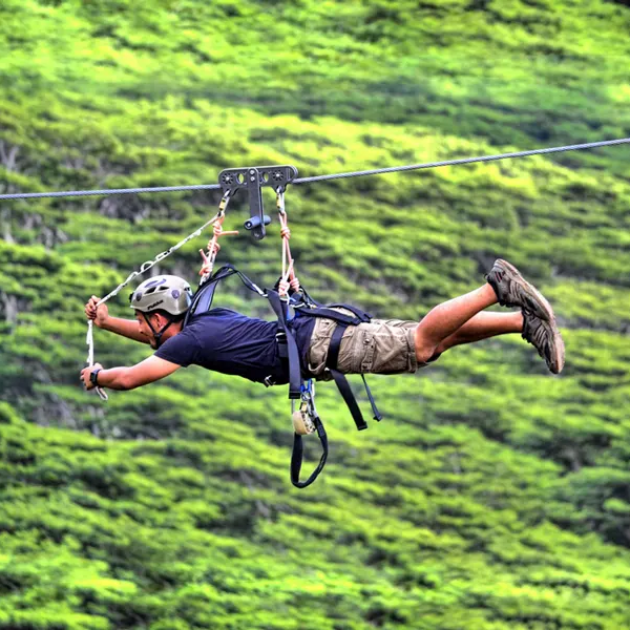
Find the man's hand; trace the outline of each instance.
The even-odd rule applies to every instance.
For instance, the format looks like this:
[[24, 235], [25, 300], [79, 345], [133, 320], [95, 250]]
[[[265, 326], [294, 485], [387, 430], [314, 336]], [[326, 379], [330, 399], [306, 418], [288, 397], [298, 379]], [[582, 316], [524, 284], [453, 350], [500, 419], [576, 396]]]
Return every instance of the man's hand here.
[[102, 328], [109, 316], [108, 308], [104, 303], [97, 307], [100, 297], [92, 296], [85, 306], [85, 313], [88, 319], [93, 321], [97, 327]]
[[95, 388], [95, 386], [90, 380], [90, 373], [96, 369], [103, 369], [101, 364], [96, 363], [92, 366], [86, 367], [81, 372], [80, 379], [83, 383], [86, 390], [90, 390]]

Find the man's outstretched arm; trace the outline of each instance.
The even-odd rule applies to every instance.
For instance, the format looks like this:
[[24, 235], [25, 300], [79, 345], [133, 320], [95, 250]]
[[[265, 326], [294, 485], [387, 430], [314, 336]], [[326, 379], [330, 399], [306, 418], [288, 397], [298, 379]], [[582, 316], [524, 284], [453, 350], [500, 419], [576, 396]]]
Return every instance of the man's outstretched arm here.
[[92, 320], [97, 327], [114, 333], [133, 340], [148, 344], [150, 341], [148, 337], [140, 333], [140, 326], [138, 321], [119, 318], [109, 316], [108, 309], [105, 303], [97, 307], [99, 300], [97, 296], [92, 296], [85, 307], [85, 313], [88, 319]]
[[[81, 378], [87, 390], [92, 390], [95, 386], [118, 390], [130, 390], [164, 378], [178, 369], [182, 366], [152, 355], [143, 361], [131, 367], [118, 367], [106, 370], [98, 363], [81, 371]], [[99, 369], [96, 379], [97, 385], [91, 382], [90, 376], [93, 371]]]

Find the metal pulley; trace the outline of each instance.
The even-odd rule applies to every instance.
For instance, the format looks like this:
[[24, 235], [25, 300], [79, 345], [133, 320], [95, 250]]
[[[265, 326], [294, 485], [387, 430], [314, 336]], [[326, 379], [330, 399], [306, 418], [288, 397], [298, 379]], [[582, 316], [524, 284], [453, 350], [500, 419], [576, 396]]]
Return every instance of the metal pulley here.
[[247, 190], [249, 194], [250, 208], [250, 218], [245, 222], [244, 227], [252, 232], [253, 236], [259, 240], [265, 237], [266, 233], [265, 226], [271, 222], [271, 218], [264, 214], [261, 187], [270, 187], [277, 191], [284, 191], [288, 185], [298, 176], [297, 168], [289, 165], [275, 165], [273, 166], [262, 166], [242, 168], [224, 169], [219, 175], [219, 184], [224, 192], [228, 191], [232, 194], [241, 189]]

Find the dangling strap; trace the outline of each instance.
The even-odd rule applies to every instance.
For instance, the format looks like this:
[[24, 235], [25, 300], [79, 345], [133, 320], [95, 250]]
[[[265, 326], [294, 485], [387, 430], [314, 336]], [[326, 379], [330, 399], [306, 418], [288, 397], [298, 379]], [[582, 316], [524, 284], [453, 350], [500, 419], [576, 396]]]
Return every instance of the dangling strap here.
[[364, 374], [361, 375], [366, 392], [372, 408], [373, 415], [373, 419], [380, 422], [383, 418], [382, 414], [381, 414], [376, 406], [375, 400], [368, 385]]
[[351, 413], [356, 426], [358, 430], [363, 430], [368, 428], [358, 404], [347, 379], [337, 368], [338, 358], [342, 337], [348, 325], [342, 322], [338, 322], [331, 338], [326, 364], [343, 398]]
[[314, 482], [322, 471], [328, 456], [328, 438], [324, 427], [319, 417], [316, 415], [312, 418], [315, 425], [318, 436], [322, 446], [322, 454], [319, 463], [316, 468], [307, 480], [300, 482], [299, 479], [304, 451], [302, 436], [296, 433], [294, 435], [294, 440], [293, 451], [291, 461], [291, 481], [294, 486], [298, 488], [305, 488]]

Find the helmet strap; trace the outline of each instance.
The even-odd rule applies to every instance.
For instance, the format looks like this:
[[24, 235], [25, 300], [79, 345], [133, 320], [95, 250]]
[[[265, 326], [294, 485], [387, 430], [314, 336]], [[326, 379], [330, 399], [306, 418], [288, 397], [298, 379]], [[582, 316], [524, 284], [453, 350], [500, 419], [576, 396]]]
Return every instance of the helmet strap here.
[[147, 324], [152, 332], [156, 342], [156, 347], [160, 347], [163, 334], [169, 327], [173, 322], [173, 320], [169, 320], [167, 324], [159, 331], [156, 331], [152, 325], [147, 314], [143, 312], [143, 315]]

